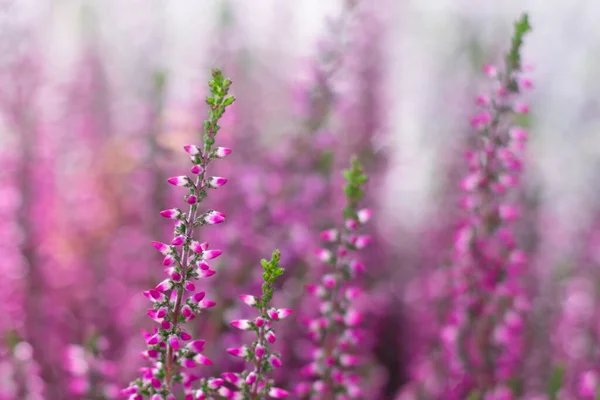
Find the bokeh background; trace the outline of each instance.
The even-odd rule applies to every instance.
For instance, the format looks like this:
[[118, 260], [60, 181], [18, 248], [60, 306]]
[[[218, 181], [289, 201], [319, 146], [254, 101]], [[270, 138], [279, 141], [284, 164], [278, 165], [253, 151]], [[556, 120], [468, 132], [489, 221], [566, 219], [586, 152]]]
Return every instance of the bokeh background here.
[[[599, 200], [600, 112], [600, 33], [597, 21], [600, 5], [597, 1], [347, 0], [128, 1], [0, 0], [0, 387], [0, 399], [112, 399], [137, 374], [144, 343], [139, 331], [151, 327], [142, 291], [162, 280], [161, 260], [148, 242], [167, 239], [171, 228], [157, 212], [180, 204], [182, 198], [164, 180], [189, 168], [181, 146], [200, 141], [210, 69], [219, 66], [232, 80], [237, 101], [226, 114], [217, 143], [232, 148], [233, 154], [215, 168], [230, 182], [208, 199], [210, 206], [228, 215], [227, 223], [202, 231], [203, 239], [226, 252], [216, 265], [220, 274], [205, 288], [219, 306], [194, 321], [194, 331], [212, 345], [207, 354], [215, 360], [214, 372], [239, 366], [222, 352], [240, 341], [226, 324], [246, 312], [235, 303], [238, 294], [259, 289], [260, 259], [279, 247], [288, 273], [275, 300], [301, 313], [312, 309], [301, 288], [312, 279], [313, 249], [319, 245], [319, 231], [340, 220], [341, 172], [356, 153], [370, 176], [366, 204], [374, 210], [372, 247], [362, 255], [367, 268], [364, 283], [368, 293], [359, 303], [369, 322], [367, 399], [394, 399], [415, 381], [414, 360], [428, 328], [426, 310], [432, 311], [418, 285], [441, 268], [453, 244], [454, 232], [462, 211], [457, 206], [460, 181], [466, 170], [462, 156], [473, 134], [468, 119], [475, 111], [473, 98], [490, 86], [480, 69], [483, 63], [500, 61], [508, 46], [513, 22], [523, 11], [529, 12], [533, 29], [522, 50], [536, 88], [526, 98], [533, 112], [521, 121], [530, 130], [525, 177], [518, 193], [524, 214], [517, 224], [520, 246], [529, 254], [528, 287], [533, 306], [529, 328], [533, 339], [523, 377], [530, 392], [542, 391], [557, 364], [569, 366], [563, 394], [577, 398], [578, 372], [600, 369], [600, 204]], [[279, 386], [291, 388], [305, 357], [307, 342], [299, 318], [282, 327], [280, 348], [289, 367], [277, 374]]]

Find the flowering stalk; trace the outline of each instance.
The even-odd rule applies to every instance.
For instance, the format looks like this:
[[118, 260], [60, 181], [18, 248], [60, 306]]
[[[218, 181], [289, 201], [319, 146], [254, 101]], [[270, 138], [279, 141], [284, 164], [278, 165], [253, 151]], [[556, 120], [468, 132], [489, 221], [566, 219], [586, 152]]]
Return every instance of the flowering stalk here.
[[[228, 348], [227, 352], [233, 356], [242, 358], [251, 364], [253, 368], [239, 373], [226, 372], [221, 374], [222, 378], [203, 379], [201, 383], [201, 389], [195, 392], [195, 399], [204, 399], [208, 396], [219, 398], [242, 400], [255, 400], [268, 398], [284, 398], [288, 396], [288, 392], [280, 388], [273, 386], [273, 382], [267, 378], [267, 374], [272, 372], [274, 368], [282, 366], [281, 356], [277, 353], [271, 351], [270, 346], [277, 340], [272, 324], [290, 315], [292, 311], [286, 308], [276, 309], [270, 305], [273, 295], [275, 281], [285, 272], [283, 268], [279, 267], [280, 252], [276, 249], [272, 254], [272, 258], [268, 261], [263, 259], [261, 263], [264, 269], [262, 291], [262, 296], [258, 297], [246, 294], [239, 297], [247, 305], [258, 309], [259, 315], [255, 320], [241, 319], [232, 321], [231, 326], [246, 331], [253, 331], [256, 335], [256, 340], [249, 346], [244, 346], [237, 348]], [[235, 390], [229, 388], [226, 382], [233, 386]]]
[[[214, 68], [209, 85], [212, 96], [207, 97], [206, 102], [210, 106], [209, 119], [204, 122], [204, 147], [200, 148], [194, 145], [185, 145], [185, 151], [190, 154], [193, 165], [191, 172], [197, 176], [194, 182], [189, 176], [180, 176], [167, 179], [170, 184], [189, 189], [185, 199], [190, 209], [185, 213], [177, 208], [165, 210], [160, 213], [163, 217], [176, 220], [173, 239], [170, 244], [152, 242], [153, 246], [164, 255], [163, 264], [168, 277], [155, 288], [143, 293], [153, 302], [153, 308], [148, 310], [148, 315], [160, 325], [153, 332], [144, 334], [149, 348], [144, 353], [145, 357], [155, 361], [153, 368], [143, 369], [143, 377], [133, 382], [123, 393], [133, 400], [144, 399], [147, 395], [153, 400], [174, 399], [172, 392], [172, 382], [182, 382], [187, 391], [189, 388], [190, 374], [179, 372], [179, 367], [193, 368], [198, 364], [209, 365], [213, 362], [201, 354], [205, 342], [200, 340], [192, 341], [191, 335], [181, 328], [180, 324], [191, 320], [204, 309], [214, 306], [214, 302], [204, 299], [204, 292], [195, 293], [193, 279], [206, 278], [215, 274], [207, 262], [221, 255], [221, 250], [209, 250], [207, 242], [201, 243], [193, 239], [194, 228], [204, 225], [219, 224], [225, 220], [225, 215], [212, 209], [202, 213], [198, 212], [199, 205], [207, 196], [207, 189], [220, 187], [226, 183], [225, 178], [207, 176], [207, 167], [213, 159], [226, 157], [231, 151], [225, 148], [215, 147], [215, 137], [220, 127], [218, 122], [228, 106], [236, 100], [233, 96], [228, 96], [231, 80], [224, 78], [220, 70]], [[184, 301], [184, 292], [190, 292], [190, 296]], [[185, 347], [181, 342], [189, 342]]]
[[515, 98], [521, 91], [532, 86], [530, 81], [521, 76], [520, 49], [523, 37], [530, 29], [526, 13], [516, 24], [511, 48], [505, 59], [505, 73], [500, 73], [494, 66], [485, 66], [484, 71], [498, 82], [494, 94], [479, 96], [475, 101], [485, 110], [471, 120], [478, 133], [475, 150], [467, 155], [470, 165], [470, 173], [462, 182], [462, 189], [467, 193], [461, 205], [467, 210], [467, 219], [456, 235], [452, 266], [454, 303], [441, 334], [448, 365], [457, 381], [448, 390], [462, 399], [466, 395], [456, 393], [459, 386], [477, 398], [492, 399], [511, 399], [517, 389], [515, 380], [524, 357], [525, 346], [524, 323], [529, 304], [522, 282], [523, 273], [527, 260], [525, 253], [518, 248], [510, 225], [519, 215], [517, 207], [512, 205], [508, 196], [518, 184], [522, 166], [522, 156], [527, 135], [524, 129], [513, 125], [513, 115], [528, 113], [528, 106]]
[[354, 347], [361, 344], [361, 336], [358, 327], [362, 320], [362, 314], [352, 307], [352, 302], [360, 293], [358, 287], [346, 285], [363, 270], [364, 266], [350, 256], [351, 252], [364, 248], [371, 240], [369, 236], [356, 234], [355, 230], [370, 219], [371, 211], [367, 209], [358, 210], [357, 206], [364, 194], [362, 186], [367, 180], [357, 159], [353, 159], [350, 169], [343, 172], [348, 183], [344, 189], [347, 200], [347, 205], [343, 212], [345, 222], [342, 229], [330, 229], [321, 233], [321, 238], [331, 244], [330, 248], [319, 249], [316, 253], [320, 260], [328, 265], [328, 271], [322, 278], [321, 284], [307, 287], [308, 291], [320, 299], [320, 316], [308, 321], [310, 336], [316, 345], [312, 362], [303, 369], [303, 374], [317, 378], [313, 383], [300, 383], [295, 390], [301, 398], [322, 399], [359, 399], [361, 394], [358, 384], [360, 377], [355, 370], [360, 363], [360, 359], [356, 354]]

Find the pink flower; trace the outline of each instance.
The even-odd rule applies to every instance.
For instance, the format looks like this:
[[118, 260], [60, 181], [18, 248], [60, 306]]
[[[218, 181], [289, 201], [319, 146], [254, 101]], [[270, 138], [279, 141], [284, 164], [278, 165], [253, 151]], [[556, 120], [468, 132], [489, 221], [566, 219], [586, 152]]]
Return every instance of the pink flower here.
[[222, 177], [211, 177], [210, 179], [209, 177], [208, 183], [209, 187], [216, 188], [222, 187], [223, 186], [227, 183], [227, 179]]
[[233, 356], [243, 358], [247, 357], [249, 354], [248, 348], [245, 346], [241, 346], [243, 347], [235, 348], [229, 348], [228, 347], [227, 352]]
[[196, 155], [200, 154], [200, 151], [197, 146], [189, 144], [184, 146], [184, 150], [191, 155]]
[[232, 326], [241, 330], [248, 330], [252, 328], [253, 326], [252, 322], [244, 319], [245, 320], [235, 320], [230, 323], [231, 325]]
[[275, 398], [284, 398], [288, 396], [289, 394], [288, 392], [282, 389], [276, 387], [272, 387], [269, 391], [268, 394], [270, 397]]
[[204, 216], [204, 221], [209, 224], [217, 224], [221, 223], [225, 221], [225, 214], [215, 211], [211, 211]]
[[218, 147], [215, 152], [215, 156], [218, 158], [224, 158], [230, 154], [232, 152], [231, 149], [223, 147]]
[[527, 104], [523, 103], [517, 103], [516, 105], [515, 103], [514, 110], [515, 112], [521, 114], [525, 114], [529, 113], [529, 107]]
[[164, 210], [160, 212], [160, 215], [166, 218], [172, 219], [176, 219], [181, 215], [181, 211], [178, 209], [171, 209], [167, 210]]
[[191, 183], [188, 177], [186, 176], [176, 176], [178, 177], [173, 177], [168, 179], [167, 182], [175, 186], [187, 186]]
[[329, 242], [335, 242], [338, 238], [339, 235], [337, 230], [335, 229], [331, 229], [321, 232], [321, 239], [322, 239]]
[[239, 296], [242, 301], [249, 306], [254, 306], [256, 303], [256, 299], [254, 296], [250, 295], [241, 295]]
[[483, 70], [486, 75], [491, 78], [496, 78], [498, 74], [497, 68], [495, 66], [488, 64], [487, 64], [483, 66]]
[[372, 215], [373, 213], [371, 209], [365, 209], [362, 209], [357, 212], [357, 216], [360, 223], [363, 224], [367, 223], [372, 217]]
[[202, 173], [204, 170], [204, 168], [202, 166], [198, 165], [194, 165], [193, 167], [192, 165], [191, 171], [192, 173], [197, 175]]

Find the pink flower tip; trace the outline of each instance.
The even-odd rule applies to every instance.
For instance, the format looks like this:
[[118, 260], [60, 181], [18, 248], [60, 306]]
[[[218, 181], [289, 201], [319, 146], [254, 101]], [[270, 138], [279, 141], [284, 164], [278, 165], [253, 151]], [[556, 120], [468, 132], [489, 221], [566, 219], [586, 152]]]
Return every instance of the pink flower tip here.
[[523, 89], [532, 89], [533, 87], [533, 83], [531, 79], [527, 78], [521, 78], [519, 84], [520, 82], [520, 87]]
[[362, 249], [369, 245], [372, 242], [372, 238], [370, 236], [366, 235], [358, 236], [354, 244], [357, 249]]
[[272, 387], [269, 391], [268, 393], [269, 397], [276, 398], [284, 398], [288, 396], [289, 394], [288, 392], [280, 388]]
[[347, 311], [345, 316], [344, 317], [344, 322], [347, 326], [352, 327], [359, 325], [362, 321], [363, 316], [360, 312], [351, 309]]
[[179, 235], [172, 240], [171, 245], [176, 246], [178, 246], [182, 245], [185, 241], [185, 236], [183, 235]]
[[255, 372], [251, 372], [246, 378], [245, 382], [247, 385], [251, 385], [255, 382], [257, 378], [257, 374]]
[[208, 224], [218, 224], [224, 222], [226, 218], [225, 214], [221, 213], [217, 211], [211, 211], [204, 216], [204, 221]]
[[196, 241], [192, 241], [190, 245], [191, 250], [197, 253], [201, 254], [206, 248], [202, 242], [202, 244]]
[[167, 178], [167, 182], [175, 186], [185, 186], [189, 184], [189, 178], [186, 176], [179, 176], [175, 177], [172, 177], [168, 179]]
[[189, 343], [188, 343], [186, 347], [191, 351], [195, 353], [200, 353], [202, 352], [204, 348], [205, 342], [204, 340], [196, 340]]
[[173, 350], [178, 351], [180, 347], [179, 344], [179, 340], [176, 335], [171, 335], [168, 340], [169, 344], [173, 349]]
[[207, 357], [201, 354], [198, 354], [194, 356], [193, 360], [197, 363], [203, 365], [213, 365], [213, 362]]
[[355, 275], [361, 273], [365, 271], [365, 266], [361, 263], [354, 260], [350, 263], [350, 269], [353, 275]]
[[222, 250], [215, 249], [213, 250], [209, 250], [202, 252], [202, 257], [204, 260], [208, 260], [213, 259], [218, 257], [222, 254]]
[[320, 235], [321, 239], [330, 242], [335, 242], [338, 238], [339, 234], [337, 229], [330, 229], [323, 231]]
[[154, 248], [164, 255], [166, 255], [170, 253], [171, 252], [171, 248], [168, 245], [161, 242], [153, 241], [155, 242], [151, 242]]
[[191, 205], [196, 204], [197, 202], [197, 196], [193, 195], [191, 195], [186, 198], [186, 202]]
[[274, 320], [278, 320], [279, 318], [279, 316], [277, 310], [274, 308], [270, 308], [272, 309], [267, 310], [267, 313], [270, 318]]
[[488, 76], [492, 78], [494, 78], [497, 76], [498, 72], [495, 66], [488, 64], [487, 64], [483, 66], [483, 72]]
[[278, 318], [281, 319], [285, 318], [290, 315], [292, 314], [292, 310], [287, 308], [282, 308], [284, 309], [279, 309], [277, 310]]
[[251, 321], [244, 319], [240, 320], [235, 320], [230, 323], [232, 327], [242, 330], [248, 330], [252, 328], [252, 324]]
[[356, 228], [358, 225], [357, 221], [356, 221], [353, 219], [348, 219], [345, 221], [345, 225], [347, 229], [352, 230], [356, 229]]
[[196, 155], [200, 153], [200, 151], [198, 147], [194, 145], [189, 144], [184, 146], [184, 150], [191, 155]]
[[249, 306], [254, 306], [257, 302], [255, 297], [251, 295], [243, 294], [244, 295], [240, 295], [239, 297], [243, 302]]
[[483, 113], [477, 115], [471, 118], [471, 125], [474, 127], [479, 129], [484, 127], [489, 124], [492, 120], [492, 118], [491, 114], [487, 112], [483, 112]]
[[332, 252], [330, 250], [326, 249], [316, 249], [315, 252], [316, 257], [323, 262], [329, 262], [332, 260], [333, 256]]
[[275, 367], [281, 367], [283, 364], [281, 360], [277, 357], [275, 355], [271, 355], [269, 358], [269, 362]]
[[175, 261], [174, 257], [167, 255], [163, 260], [162, 264], [167, 267], [172, 265], [176, 262]]
[[498, 209], [499, 214], [501, 218], [505, 220], [510, 221], [514, 220], [518, 218], [520, 214], [519, 209], [513, 206], [507, 205], [501, 205]]
[[172, 284], [170, 279], [165, 279], [156, 286], [155, 290], [159, 292], [163, 292], [172, 288]]
[[231, 149], [224, 147], [218, 147], [215, 152], [215, 157], [220, 158], [224, 158], [229, 155], [232, 151]]
[[520, 141], [526, 141], [528, 137], [528, 131], [520, 127], [514, 127], [509, 130], [509, 135], [513, 140]]
[[491, 104], [491, 100], [489, 96], [485, 95], [480, 95], [476, 97], [475, 102], [476, 104], [480, 106], [485, 107], [489, 106]]
[[199, 307], [204, 308], [211, 308], [215, 306], [216, 304], [216, 302], [209, 300], [203, 299], [205, 300], [200, 301], [199, 303]]
[[213, 188], [216, 188], [224, 186], [227, 182], [227, 179], [222, 177], [211, 177], [208, 181], [209, 186]]
[[198, 165], [194, 165], [191, 169], [191, 171], [192, 173], [197, 175], [202, 173], [204, 170], [202, 166]]
[[237, 357], [243, 358], [247, 356], [248, 354], [248, 348], [245, 346], [238, 348], [228, 348], [226, 351], [231, 355]]
[[360, 223], [363, 224], [367, 222], [372, 218], [373, 212], [372, 210], [368, 209], [362, 209], [357, 212], [357, 216]]
[[162, 216], [166, 218], [172, 219], [176, 219], [181, 215], [181, 211], [175, 208], [174, 209], [170, 209], [161, 211], [160, 214]]
[[514, 111], [517, 113], [521, 114], [525, 114], [529, 113], [529, 105], [525, 103], [518, 103], [514, 105]]
[[205, 292], [198, 292], [192, 296], [192, 300], [197, 303], [204, 299], [205, 296]]
[[268, 342], [272, 344], [275, 343], [276, 339], [276, 337], [275, 333], [271, 330], [269, 330], [265, 335], [266, 338]]
[[212, 276], [216, 274], [216, 270], [206, 269], [207, 270], [201, 269], [200, 268], [199, 273], [200, 278], [207, 278]]

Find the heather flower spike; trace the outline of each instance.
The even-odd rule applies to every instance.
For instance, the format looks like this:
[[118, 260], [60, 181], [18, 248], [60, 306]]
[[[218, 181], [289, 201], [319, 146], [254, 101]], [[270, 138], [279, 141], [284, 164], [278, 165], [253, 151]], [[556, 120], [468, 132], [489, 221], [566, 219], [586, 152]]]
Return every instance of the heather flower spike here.
[[224, 380], [235, 384], [236, 390], [229, 389], [225, 392], [223, 387], [211, 385], [211, 378], [201, 380], [199, 392], [208, 398], [219, 398], [223, 396], [227, 398], [245, 400], [251, 400], [271, 398], [284, 398], [288, 396], [288, 392], [275, 386], [272, 380], [268, 378], [268, 374], [274, 369], [282, 366], [281, 356], [271, 350], [269, 345], [275, 341], [273, 323], [290, 315], [292, 311], [286, 308], [278, 309], [271, 306], [275, 283], [285, 270], [279, 266], [280, 258], [280, 252], [276, 249], [272, 254], [271, 260], [262, 259], [261, 263], [264, 270], [261, 296], [244, 295], [238, 296], [245, 304], [258, 310], [259, 315], [255, 320], [244, 319], [231, 321], [231, 326], [237, 329], [254, 332], [256, 339], [252, 344], [226, 349], [231, 356], [244, 359], [251, 366], [240, 373], [225, 372], [221, 375]]
[[[519, 217], [519, 209], [512, 204], [509, 196], [518, 185], [523, 162], [522, 151], [527, 135], [525, 130], [514, 125], [515, 113], [529, 113], [529, 106], [518, 98], [521, 91], [522, 72], [520, 52], [523, 36], [531, 29], [526, 13], [516, 23], [511, 47], [505, 58], [504, 72], [486, 67], [486, 73], [497, 81], [497, 88], [487, 95], [491, 101], [477, 103], [486, 110], [477, 117], [474, 147], [471, 152], [470, 173], [460, 184], [464, 192], [463, 205], [474, 205], [466, 208], [465, 222], [456, 235], [451, 271], [454, 299], [449, 300], [450, 309], [440, 333], [440, 337], [450, 376], [462, 376], [467, 372], [468, 378], [448, 382], [447, 395], [457, 395], [461, 398], [475, 395], [483, 399], [522, 398], [523, 394], [517, 389], [513, 393], [509, 387], [518, 387], [519, 374], [525, 357], [526, 337], [522, 328], [527, 318], [528, 305], [522, 271], [527, 260], [517, 247], [511, 224]], [[459, 382], [462, 392], [456, 392]], [[488, 117], [482, 120], [483, 113]]]
[[[221, 255], [221, 250], [207, 250], [207, 244], [193, 240], [194, 228], [206, 224], [218, 224], [225, 220], [224, 214], [213, 210], [201, 211], [200, 206], [207, 195], [207, 188], [223, 186], [227, 179], [206, 177], [207, 167], [213, 159], [225, 157], [231, 150], [215, 146], [215, 138], [220, 128], [218, 124], [227, 107], [235, 101], [234, 96], [228, 96], [231, 80], [224, 78], [220, 70], [214, 69], [209, 84], [211, 95], [207, 97], [206, 102], [210, 108], [209, 118], [204, 124], [204, 146], [187, 145], [183, 148], [191, 157], [193, 165], [192, 172], [197, 175], [194, 180], [186, 176], [177, 176], [168, 179], [168, 183], [186, 188], [189, 192], [184, 198], [187, 203], [187, 212], [175, 208], [162, 211], [161, 215], [166, 218], [178, 220], [170, 246], [159, 241], [151, 244], [165, 256], [163, 263], [167, 277], [156, 288], [144, 293], [152, 302], [152, 308], [148, 310], [148, 314], [157, 324], [156, 333], [146, 338], [148, 348], [144, 353], [145, 357], [152, 359], [154, 363], [152, 367], [144, 369], [143, 376], [130, 384], [122, 393], [132, 399], [174, 399], [173, 382], [186, 382], [186, 370], [197, 365], [212, 365], [211, 361], [201, 353], [205, 342], [198, 340], [189, 342], [192, 338], [190, 334], [183, 330], [181, 324], [192, 319], [204, 309], [214, 306], [214, 302], [204, 299], [204, 293], [195, 293], [195, 286], [192, 280], [209, 277], [215, 273], [211, 270], [199, 268], [198, 264]], [[184, 389], [189, 395], [192, 389], [185, 383]]]
[[[364, 195], [363, 186], [368, 180], [356, 158], [352, 160], [351, 168], [343, 172], [348, 184], [344, 188], [347, 201], [347, 205], [343, 212], [343, 222], [339, 228], [326, 231], [320, 236], [330, 247], [316, 251], [317, 259], [328, 265], [328, 271], [322, 278], [320, 285], [310, 287], [310, 292], [318, 297], [321, 302], [319, 309], [320, 315], [313, 317], [309, 324], [310, 337], [314, 342], [317, 349], [314, 353], [312, 362], [303, 369], [303, 373], [313, 379], [311, 383], [300, 383], [296, 388], [296, 394], [301, 398], [335, 399], [339, 398], [358, 399], [363, 398], [359, 387], [357, 370], [361, 363], [359, 355], [360, 343], [358, 332], [363, 315], [353, 307], [353, 301], [360, 292], [355, 286], [349, 285], [363, 269], [361, 264], [353, 257], [353, 252], [367, 246], [371, 240], [369, 236], [357, 236], [356, 231], [371, 218], [371, 211], [367, 209], [359, 209], [358, 204]], [[281, 318], [286, 315], [286, 311], [277, 312], [277, 317]]]

